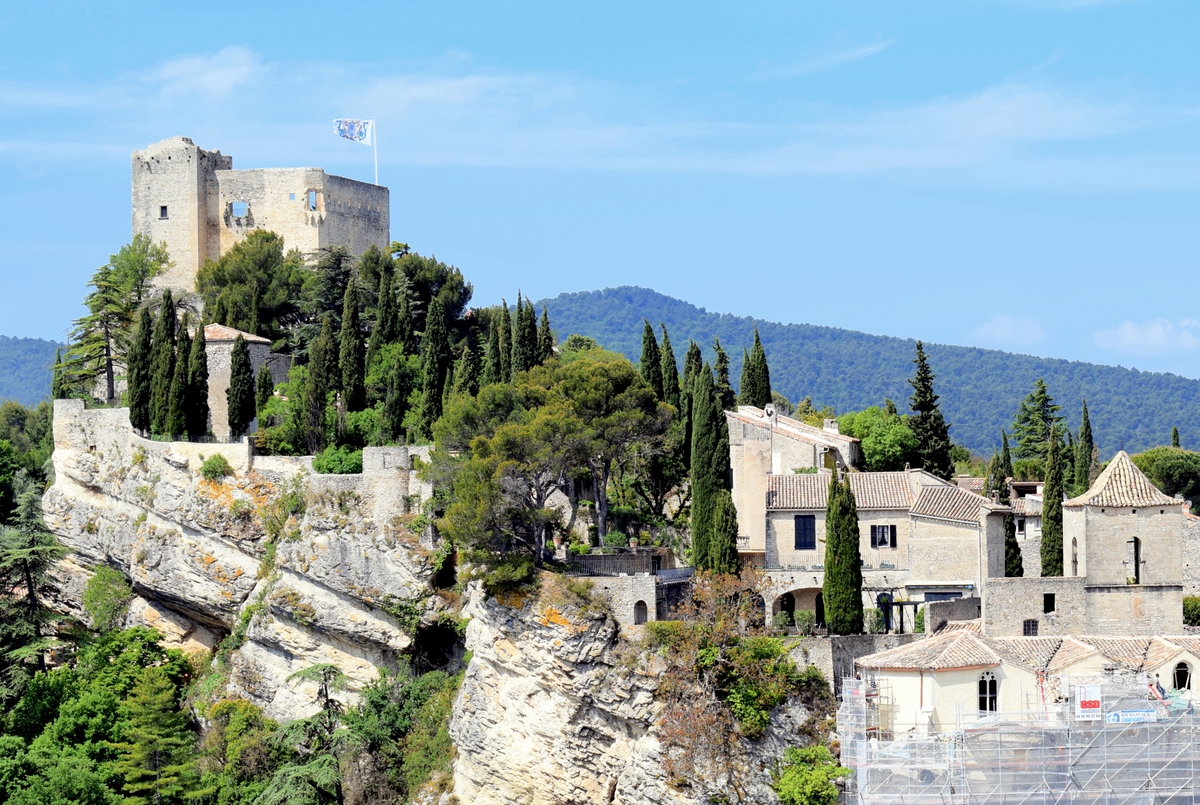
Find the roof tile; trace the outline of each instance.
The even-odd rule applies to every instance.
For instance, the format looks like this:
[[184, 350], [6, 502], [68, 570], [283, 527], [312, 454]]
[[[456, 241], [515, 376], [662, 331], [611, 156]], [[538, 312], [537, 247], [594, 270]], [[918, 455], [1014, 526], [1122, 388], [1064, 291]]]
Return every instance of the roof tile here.
[[1064, 503], [1067, 507], [1096, 506], [1128, 507], [1170, 505], [1182, 505], [1182, 501], [1173, 498], [1158, 490], [1134, 464], [1125, 451], [1120, 451], [1085, 493]]
[[911, 514], [967, 522], [978, 522], [980, 506], [986, 501], [983, 497], [956, 486], [946, 486], [944, 487], [926, 487], [921, 490], [911, 510]]

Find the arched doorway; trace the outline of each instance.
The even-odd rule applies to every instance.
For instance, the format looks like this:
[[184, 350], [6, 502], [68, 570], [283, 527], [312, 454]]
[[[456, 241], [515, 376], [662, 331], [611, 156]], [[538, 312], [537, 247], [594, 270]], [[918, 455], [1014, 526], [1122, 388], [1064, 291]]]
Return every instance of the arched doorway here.
[[782, 595], [779, 600], [779, 604], [780, 612], [786, 612], [794, 619], [796, 604], [795, 595], [791, 592], [787, 592]]
[[892, 628], [892, 598], [891, 594], [884, 592], [877, 596], [876, 603], [882, 614], [882, 626], [884, 633], [890, 632]]
[[823, 627], [826, 625], [825, 620], [825, 610], [823, 600], [823, 593], [817, 592], [815, 599], [815, 622], [818, 627]]
[[638, 600], [634, 606], [634, 621], [635, 625], [646, 624], [648, 617], [648, 610], [647, 605], [644, 601]]
[[1185, 662], [1180, 662], [1175, 666], [1173, 674], [1173, 687], [1177, 690], [1191, 690], [1191, 677], [1190, 666]]

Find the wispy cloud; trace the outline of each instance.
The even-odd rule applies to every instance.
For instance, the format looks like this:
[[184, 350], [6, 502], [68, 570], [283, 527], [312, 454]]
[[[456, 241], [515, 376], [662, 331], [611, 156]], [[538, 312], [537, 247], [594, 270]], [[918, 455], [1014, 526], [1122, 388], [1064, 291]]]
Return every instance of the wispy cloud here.
[[263, 68], [260, 58], [255, 52], [240, 46], [225, 47], [213, 55], [182, 58], [170, 61], [161, 66], [157, 74], [164, 93], [174, 95], [197, 93], [215, 97], [225, 96], [238, 87], [247, 83]]
[[1164, 317], [1138, 324], [1127, 319], [1114, 328], [1097, 331], [1094, 335], [1095, 341], [1102, 348], [1125, 354], [1158, 355], [1170, 353], [1192, 351], [1200, 347], [1200, 321], [1187, 318], [1174, 323]]
[[1004, 346], [1029, 347], [1040, 341], [1046, 335], [1043, 329], [1034, 319], [1014, 317], [1008, 314], [997, 314], [973, 332], [976, 338], [989, 345]]
[[753, 76], [753, 80], [763, 80], [792, 78], [821, 72], [870, 57], [886, 50], [896, 40], [876, 41], [871, 44], [817, 54], [808, 58], [782, 65], [774, 65], [764, 62]]

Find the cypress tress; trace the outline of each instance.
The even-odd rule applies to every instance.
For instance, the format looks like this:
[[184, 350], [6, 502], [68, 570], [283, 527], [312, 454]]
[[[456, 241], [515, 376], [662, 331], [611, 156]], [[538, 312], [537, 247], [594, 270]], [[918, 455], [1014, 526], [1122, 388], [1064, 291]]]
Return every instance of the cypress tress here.
[[403, 424], [404, 417], [407, 411], [407, 404], [409, 392], [408, 379], [403, 360], [396, 360], [389, 375], [387, 391], [385, 399], [381, 424], [386, 442], [403, 442], [404, 429]]
[[731, 410], [736, 406], [736, 396], [732, 389], [730, 378], [730, 359], [721, 346], [718, 339], [714, 337], [714, 349], [716, 356], [713, 368], [715, 395], [718, 402], [718, 411]]
[[680, 405], [680, 378], [676, 360], [665, 325], [660, 323], [662, 334], [661, 349], [660, 347], [663, 384], [663, 400], [678, 409]]
[[339, 352], [341, 375], [341, 384], [345, 409], [352, 412], [362, 410], [366, 403], [365, 384], [365, 370], [358, 301], [355, 281], [352, 279], [347, 286], [343, 304], [342, 330], [340, 336], [340, 348]]
[[494, 320], [489, 327], [488, 340], [483, 368], [482, 385], [489, 385], [504, 382], [501, 361], [499, 341], [499, 327]]
[[204, 326], [200, 324], [192, 340], [190, 352], [188, 356], [188, 377], [189, 399], [187, 409], [187, 432], [190, 439], [200, 439], [207, 435], [209, 428], [210, 409], [208, 400], [209, 388], [209, 377]]
[[396, 311], [394, 337], [391, 343], [401, 343], [404, 354], [413, 354], [415, 347], [415, 341], [411, 303], [409, 296], [407, 277], [398, 274], [393, 280], [393, 294], [396, 299]]
[[[1015, 519], [1011, 512], [1005, 516], [1004, 524], [1005, 542], [1005, 577], [1023, 577], [1023, 556], [1016, 536]], [[1012, 477], [1013, 473], [1010, 449], [1006, 433], [1002, 430], [1002, 447], [999, 456], [995, 482], [995, 487], [999, 494], [999, 502], [1005, 505], [1011, 505], [1011, 497], [1007, 480]]]
[[543, 304], [537, 339], [538, 347], [538, 365], [543, 364], [553, 356], [554, 350], [554, 339], [550, 324], [547, 307]]
[[756, 326], [754, 332], [754, 343], [750, 353], [752, 363], [753, 395], [749, 404], [755, 407], [762, 409], [773, 400], [767, 358]]
[[52, 377], [52, 399], [67, 399], [69, 396], [69, 390], [61, 355], [62, 350], [60, 348], [56, 350], [56, 355]]
[[1064, 491], [1069, 497], [1073, 488], [1076, 473], [1075, 468], [1076, 445], [1072, 433], [1064, 426], [1064, 431], [1066, 438], [1066, 444], [1059, 446], [1065, 448], [1060, 454], [1060, 459], [1062, 463], [1063, 483]]
[[255, 417], [255, 389], [248, 348], [244, 339], [240, 333], [234, 342], [231, 354], [230, 377], [230, 384], [226, 392], [227, 400], [228, 423], [231, 440], [237, 440], [242, 437]]
[[451, 360], [451, 356], [443, 306], [439, 299], [434, 298], [429, 308], [421, 353], [422, 378], [420, 420], [420, 433], [425, 438], [431, 438], [433, 423], [441, 416], [443, 395]]
[[844, 635], [861, 633], [863, 629], [862, 579], [858, 516], [855, 499], [848, 476], [840, 482], [835, 474], [831, 476], [825, 521], [826, 543], [824, 584], [822, 593], [827, 625], [831, 633]]
[[369, 339], [367, 354], [367, 364], [370, 365], [375, 356], [383, 346], [393, 343], [396, 339], [397, 333], [397, 314], [395, 298], [392, 288], [392, 279], [391, 272], [382, 272], [379, 285], [376, 322]]
[[325, 410], [330, 387], [329, 378], [332, 366], [329, 354], [336, 348], [333, 336], [332, 317], [327, 313], [322, 323], [321, 332], [310, 348], [308, 378], [304, 392], [303, 406], [305, 419], [304, 426], [306, 444], [310, 453], [315, 455], [324, 448], [326, 439]]
[[274, 383], [272, 374], [268, 363], [263, 363], [258, 371], [255, 384], [256, 392], [255, 406], [256, 416], [260, 421], [260, 426], [263, 422], [265, 409], [274, 394]]
[[530, 368], [532, 356], [528, 354], [526, 341], [524, 335], [524, 320], [525, 316], [523, 299], [519, 291], [514, 317], [514, 324], [511, 336], [512, 341], [511, 364], [511, 374], [514, 378], [518, 374]]
[[1171, 447], [1176, 448], [1180, 448], [1180, 441], [1179, 432], [1177, 427], [1173, 426], [1171, 433]]
[[1041, 577], [1059, 577], [1063, 575], [1063, 515], [1062, 510], [1063, 488], [1063, 474], [1057, 425], [1051, 430], [1044, 485], [1042, 537], [1041, 548]]
[[174, 438], [187, 433], [187, 408], [190, 400], [189, 373], [189, 364], [191, 341], [187, 331], [189, 318], [184, 314], [177, 343], [177, 356], [169, 395], [168, 416], [165, 432]]
[[527, 298], [525, 302], [525, 311], [523, 321], [523, 330], [522, 334], [529, 363], [529, 368], [540, 365], [539, 354], [537, 319], [536, 312], [531, 301]]
[[693, 382], [702, 370], [702, 357], [700, 348], [695, 341], [689, 341], [689, 347], [685, 354], [682, 384], [681, 388], [686, 391], [690, 389]]
[[688, 350], [685, 355], [684, 372], [681, 388], [681, 412], [684, 421], [685, 435], [683, 447], [685, 465], [690, 468], [692, 443], [694, 430], [694, 388], [696, 380], [702, 370], [701, 355], [698, 345], [694, 341], [690, 341]]
[[648, 320], [643, 319], [644, 324], [640, 365], [640, 371], [643, 378], [654, 392], [657, 399], [664, 400], [664, 395], [662, 369], [662, 358], [653, 329]]
[[509, 309], [506, 300], [502, 299], [502, 303], [498, 317], [499, 321], [498, 336], [500, 377], [498, 382], [506, 383], [512, 381], [514, 375], [512, 361], [512, 330]]
[[174, 376], [175, 348], [175, 307], [170, 289], [166, 289], [162, 297], [159, 315], [155, 324], [151, 346], [150, 419], [151, 431], [156, 434], [164, 434], [169, 414], [170, 386]]
[[743, 348], [743, 360], [737, 401], [739, 405], [752, 405], [751, 400], [757, 396], [754, 392], [753, 386], [755, 381], [752, 369], [752, 363], [747, 351]]
[[915, 415], [908, 420], [909, 427], [917, 441], [917, 456], [925, 470], [947, 481], [951, 480], [953, 475], [953, 462], [951, 458], [951, 444], [948, 432], [949, 426], [945, 421], [938, 405], [938, 397], [933, 390], [934, 375], [929, 367], [921, 341], [916, 342], [916, 357], [913, 362], [917, 365], [916, 376], [908, 381], [914, 390], [910, 405]]
[[737, 514], [730, 492], [725, 489], [720, 489], [715, 500], [713, 533], [708, 550], [708, 566], [713, 572], [733, 574], [738, 572], [738, 558], [737, 547], [738, 525]]
[[698, 568], [708, 568], [709, 548], [713, 532], [716, 497], [722, 486], [718, 473], [718, 452], [720, 448], [719, 427], [721, 414], [716, 398], [711, 369], [706, 364], [695, 381], [693, 391], [694, 406], [691, 457], [692, 507], [691, 518], [692, 562]]
[[[137, 328], [127, 357], [128, 365], [128, 400], [132, 427], [143, 433], [148, 432], [151, 426], [151, 365], [153, 318], [148, 308], [143, 307], [139, 314]], [[62, 390], [56, 388], [55, 399], [61, 399]]]
[[464, 347], [455, 372], [455, 393], [465, 394], [471, 396], [477, 396], [480, 387], [481, 367], [476, 353], [467, 343]]

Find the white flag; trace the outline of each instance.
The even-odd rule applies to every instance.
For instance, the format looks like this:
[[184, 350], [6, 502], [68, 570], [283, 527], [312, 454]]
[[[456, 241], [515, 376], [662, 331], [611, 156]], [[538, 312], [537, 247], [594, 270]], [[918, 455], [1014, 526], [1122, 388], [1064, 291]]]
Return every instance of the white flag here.
[[334, 119], [335, 131], [338, 135], [349, 140], [369, 146], [373, 144], [374, 129], [374, 120], [341, 119]]

